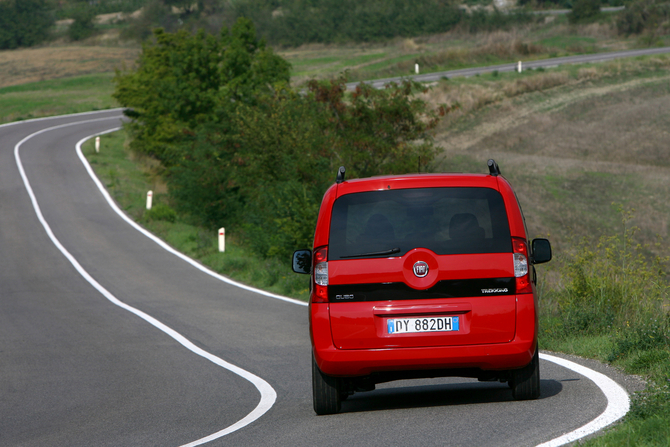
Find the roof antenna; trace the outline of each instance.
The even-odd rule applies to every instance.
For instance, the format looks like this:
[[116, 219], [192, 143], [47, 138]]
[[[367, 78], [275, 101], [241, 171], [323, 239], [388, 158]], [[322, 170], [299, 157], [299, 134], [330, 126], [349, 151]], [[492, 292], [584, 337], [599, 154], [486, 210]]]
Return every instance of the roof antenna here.
[[336, 183], [338, 184], [343, 182], [345, 178], [345, 174], [346, 170], [344, 166], [341, 166], [338, 170], [336, 178]]
[[493, 159], [489, 159], [487, 163], [487, 164], [489, 168], [490, 175], [495, 176], [501, 175], [500, 169], [499, 168], [497, 164]]

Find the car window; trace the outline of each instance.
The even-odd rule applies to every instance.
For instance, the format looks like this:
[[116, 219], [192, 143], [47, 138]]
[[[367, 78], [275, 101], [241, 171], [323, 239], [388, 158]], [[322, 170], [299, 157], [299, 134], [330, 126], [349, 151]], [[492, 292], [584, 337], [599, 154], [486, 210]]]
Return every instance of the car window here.
[[420, 247], [429, 249], [440, 255], [447, 254], [489, 253], [512, 252], [509, 227], [502, 197], [499, 192], [489, 188], [420, 188], [416, 189], [384, 190], [344, 195], [336, 200], [333, 207], [329, 245], [329, 259], [337, 259], [394, 256], [403, 256], [407, 251]]

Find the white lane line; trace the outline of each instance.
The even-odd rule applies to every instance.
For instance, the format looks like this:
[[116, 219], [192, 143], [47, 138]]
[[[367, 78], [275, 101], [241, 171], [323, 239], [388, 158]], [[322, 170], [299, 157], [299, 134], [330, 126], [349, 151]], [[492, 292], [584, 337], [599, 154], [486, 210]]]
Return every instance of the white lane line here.
[[[220, 358], [198, 347], [180, 334], [149, 315], [120, 301], [94, 279], [78, 262], [60, 242], [53, 233], [49, 225], [44, 218], [22, 164], [20, 156], [20, 148], [22, 144], [37, 135], [60, 128], [112, 119], [118, 120], [120, 117], [110, 117], [69, 123], [40, 130], [27, 136], [15, 145], [14, 153], [17, 166], [38, 218], [52, 242], [68, 260], [82, 277], [112, 303], [136, 315], [171, 337], [183, 346], [198, 355], [229, 371], [242, 377], [252, 383], [260, 391], [261, 399], [255, 409], [242, 419], [228, 427], [210, 435], [184, 445], [189, 447], [203, 444], [222, 437], [246, 426], [258, 419], [272, 407], [277, 397], [275, 390], [265, 381], [259, 377]], [[85, 139], [76, 144], [80, 154], [80, 145]]]
[[581, 427], [575, 430], [547, 442], [538, 445], [537, 447], [558, 447], [575, 441], [597, 432], [602, 429], [612, 424], [626, 415], [630, 407], [630, 401], [628, 393], [616, 382], [605, 375], [571, 361], [546, 354], [540, 353], [540, 359], [549, 361], [576, 372], [586, 377], [595, 383], [601, 390], [605, 396], [608, 402], [607, 406], [604, 412], [595, 419]]
[[8, 127], [22, 124], [30, 122], [35, 122], [53, 120], [61, 118], [82, 116], [100, 114], [118, 111], [122, 111], [124, 108], [115, 108], [113, 109], [108, 109], [95, 111], [83, 112], [71, 114], [50, 116], [10, 122], [8, 123], [0, 124], [0, 127]]

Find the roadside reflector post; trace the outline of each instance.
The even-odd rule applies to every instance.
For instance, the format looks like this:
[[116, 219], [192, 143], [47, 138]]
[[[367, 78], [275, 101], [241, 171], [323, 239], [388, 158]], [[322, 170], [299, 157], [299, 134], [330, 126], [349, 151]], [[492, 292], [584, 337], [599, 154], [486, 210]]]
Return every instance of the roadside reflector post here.
[[95, 140], [95, 147], [96, 153], [99, 153], [100, 147], [100, 136], [97, 136]]
[[218, 236], [219, 252], [225, 252], [225, 228], [221, 227], [218, 232]]
[[419, 74], [419, 64], [417, 63], [415, 63], [415, 73], [418, 74]]
[[151, 210], [152, 206], [152, 199], [153, 193], [150, 189], [147, 193], [146, 205], [146, 209], [149, 210]]
[[519, 61], [518, 64], [518, 70], [517, 68], [518, 73], [522, 73], [522, 61]]

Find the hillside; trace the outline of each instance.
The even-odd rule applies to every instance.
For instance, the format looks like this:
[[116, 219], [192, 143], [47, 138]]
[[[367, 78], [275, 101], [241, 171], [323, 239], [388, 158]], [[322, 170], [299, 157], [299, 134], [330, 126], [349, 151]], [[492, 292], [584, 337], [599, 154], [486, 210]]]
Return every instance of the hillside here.
[[[639, 226], [641, 230], [636, 237], [639, 242], [650, 244], [650, 251], [663, 255], [670, 253], [670, 246], [667, 241], [670, 212], [666, 199], [670, 190], [670, 152], [666, 147], [670, 116], [668, 58], [645, 61], [650, 71], [636, 72], [637, 61], [626, 61], [591, 67], [573, 67], [529, 75], [516, 80], [514, 75], [508, 75], [505, 82], [492, 75], [483, 76], [475, 81], [448, 81], [434, 87], [430, 100], [437, 102], [460, 101], [464, 109], [443, 123], [436, 139], [444, 151], [437, 170], [484, 170], [486, 158], [494, 158], [517, 189], [532, 235], [550, 235], [558, 251], [568, 248], [571, 240], [623, 232], [619, 205], [634, 212], [634, 219], [628, 224]], [[522, 94], [524, 88], [541, 88], [541, 90]], [[477, 106], [477, 101], [491, 101], [490, 105]], [[660, 246], [653, 246], [661, 236]]]

